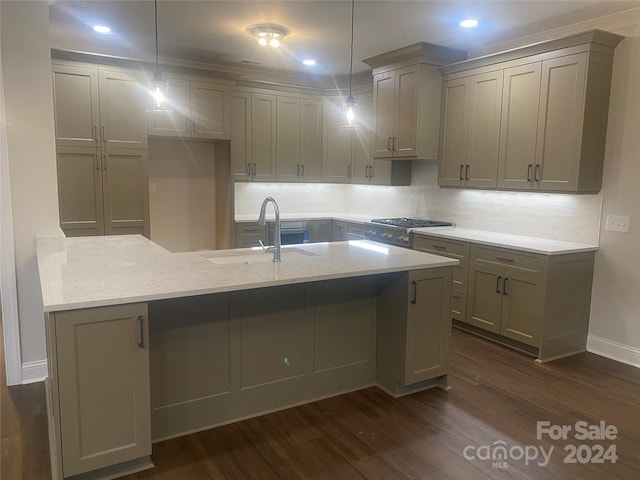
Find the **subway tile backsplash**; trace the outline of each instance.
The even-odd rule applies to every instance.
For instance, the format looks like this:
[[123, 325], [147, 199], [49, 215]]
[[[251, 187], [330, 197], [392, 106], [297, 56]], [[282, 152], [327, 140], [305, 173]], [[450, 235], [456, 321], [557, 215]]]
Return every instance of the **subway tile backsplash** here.
[[275, 197], [283, 213], [345, 213], [366, 214], [383, 217], [407, 216], [455, 222], [456, 226], [580, 243], [598, 244], [602, 199], [601, 194], [583, 195], [488, 191], [465, 189], [440, 189], [437, 184], [437, 163], [432, 161], [413, 161], [412, 186], [395, 187], [360, 185], [235, 183], [235, 212], [240, 215], [257, 214], [263, 199], [268, 195]]

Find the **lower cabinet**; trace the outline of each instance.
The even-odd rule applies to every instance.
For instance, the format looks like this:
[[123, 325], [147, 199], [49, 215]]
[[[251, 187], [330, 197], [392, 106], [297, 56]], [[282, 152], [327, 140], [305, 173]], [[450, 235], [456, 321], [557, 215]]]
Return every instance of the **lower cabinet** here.
[[140, 461], [150, 466], [151, 442], [148, 327], [147, 305], [142, 303], [51, 313], [47, 322], [49, 335], [48, 354], [51, 388], [47, 389], [49, 414], [54, 416], [52, 438], [56, 439], [57, 448], [52, 448], [52, 452], [60, 452], [54, 463], [54, 478], [73, 476], [118, 464]]
[[267, 233], [265, 225], [260, 225], [255, 222], [250, 222], [246, 223], [236, 223], [236, 241], [235, 248], [244, 248], [260, 246], [259, 240], [266, 244], [267, 242]]
[[392, 274], [380, 278], [378, 292], [377, 340], [377, 380], [379, 385], [393, 395], [401, 395], [435, 385], [446, 387], [451, 324], [450, 317], [450, 300], [451, 268], [438, 268]]

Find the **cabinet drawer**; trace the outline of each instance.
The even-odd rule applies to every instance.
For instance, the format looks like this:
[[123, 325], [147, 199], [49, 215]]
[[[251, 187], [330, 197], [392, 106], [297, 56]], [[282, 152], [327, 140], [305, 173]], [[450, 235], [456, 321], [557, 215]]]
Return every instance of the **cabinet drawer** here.
[[365, 229], [364, 225], [360, 224], [347, 223], [346, 226], [346, 231], [350, 238], [356, 237], [360, 237], [364, 238], [365, 236]]
[[466, 243], [444, 240], [434, 237], [423, 236], [418, 234], [413, 236], [413, 249], [429, 253], [441, 255], [459, 259], [469, 260], [470, 245]]
[[257, 246], [259, 245], [259, 240], [266, 241], [266, 227], [259, 225], [256, 223], [241, 223], [236, 225], [236, 248], [243, 248]]
[[483, 246], [477, 245], [473, 245], [471, 251], [472, 261], [481, 264], [487, 264], [498, 265], [528, 272], [539, 273], [544, 273], [546, 266], [546, 260], [544, 256], [511, 250]]
[[451, 297], [451, 318], [462, 322], [466, 322], [467, 298], [467, 294], [468, 293], [456, 290], [452, 290]]
[[467, 292], [469, 263], [466, 261], [460, 261], [459, 265], [452, 268], [452, 287], [453, 289], [465, 292]]

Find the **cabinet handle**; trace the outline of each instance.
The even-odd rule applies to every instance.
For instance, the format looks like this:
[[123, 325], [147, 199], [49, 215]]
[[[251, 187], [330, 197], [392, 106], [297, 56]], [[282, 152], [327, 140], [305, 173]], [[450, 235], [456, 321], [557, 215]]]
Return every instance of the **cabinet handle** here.
[[141, 315], [137, 317], [138, 325], [139, 329], [138, 330], [138, 344], [139, 348], [144, 349], [145, 345], [144, 340], [144, 316]]
[[413, 304], [417, 304], [417, 283], [414, 279], [414, 281], [412, 281], [412, 285], [413, 291], [411, 303]]
[[527, 181], [530, 182], [531, 182], [532, 178], [531, 178], [533, 166], [532, 164], [528, 164], [527, 169]]
[[252, 176], [256, 177], [255, 176], [257, 171], [257, 168], [256, 163], [253, 163], [253, 167]]
[[514, 262], [514, 258], [503, 257], [501, 256], [496, 256], [496, 259], [502, 261], [513, 263]]
[[469, 173], [470, 165], [467, 164], [465, 167], [465, 180], [469, 180]]
[[500, 288], [500, 280], [503, 278], [500, 276], [499, 275], [496, 279], [496, 293], [500, 294], [501, 293]]
[[391, 137], [388, 137], [387, 148], [387, 150], [391, 152], [392, 150], [391, 141]]
[[94, 139], [97, 143], [99, 140], [98, 129], [98, 125], [96, 124], [94, 124]]
[[442, 245], [432, 244], [432, 247], [436, 249], [445, 250], [447, 249], [447, 247]]
[[302, 174], [301, 176], [304, 177], [305, 171], [304, 164], [301, 164], [301, 168]]
[[371, 168], [370, 166], [366, 166], [365, 169], [365, 176], [366, 178], [370, 178], [371, 177], [370, 172], [370, 168]]
[[107, 154], [103, 154], [103, 170], [107, 170], [107, 164], [108, 156]]
[[369, 173], [370, 178], [374, 178], [375, 176], [375, 168], [372, 164], [369, 168], [370, 169]]
[[300, 164], [297, 164], [297, 175], [299, 178], [300, 174]]
[[392, 147], [392, 148], [395, 153], [398, 149], [398, 144], [397, 137], [394, 136], [393, 138]]
[[251, 163], [247, 163], [246, 175], [249, 176], [251, 176]]
[[509, 279], [508, 277], [505, 277], [503, 283], [503, 295], [506, 296], [508, 295], [507, 291], [507, 287]]
[[462, 163], [460, 166], [459, 176], [459, 180], [464, 180], [464, 172], [463, 174], [464, 169], [464, 165]]
[[106, 143], [106, 138], [105, 129], [105, 125], [102, 125], [102, 139], [103, 143], [107, 144]]
[[540, 177], [541, 169], [540, 164], [536, 164], [535, 166], [534, 179], [535, 182], [540, 182]]
[[94, 157], [96, 166], [96, 170], [100, 170], [100, 158], [98, 154], [94, 154]]

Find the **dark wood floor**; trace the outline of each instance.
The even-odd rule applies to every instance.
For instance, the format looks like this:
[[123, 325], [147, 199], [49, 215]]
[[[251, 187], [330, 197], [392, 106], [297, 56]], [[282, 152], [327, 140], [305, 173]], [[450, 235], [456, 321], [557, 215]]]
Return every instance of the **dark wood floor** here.
[[[490, 479], [640, 479], [640, 370], [587, 353], [543, 365], [536, 364], [531, 358], [454, 329], [450, 382], [453, 388], [449, 393], [436, 389], [395, 400], [376, 388], [372, 388], [153, 445], [154, 469], [124, 478], [131, 480], [284, 479], [379, 479], [383, 480]], [[2, 443], [0, 476], [2, 480], [39, 480], [50, 479], [43, 384], [6, 388], [2, 382], [0, 428]], [[578, 420], [597, 425], [601, 420], [618, 428], [618, 437], [612, 441], [575, 441], [572, 430], [567, 441], [535, 438], [537, 420], [574, 427]], [[525, 447], [548, 450], [554, 447], [549, 464], [542, 468], [534, 461], [526, 465], [524, 459], [509, 459], [507, 465], [494, 465], [491, 460], [467, 459], [463, 453], [501, 441], [516, 455]], [[616, 463], [567, 464], [564, 446], [570, 443], [588, 445], [589, 451], [583, 449], [582, 458], [589, 454], [594, 444], [615, 445], [618, 457]]]

